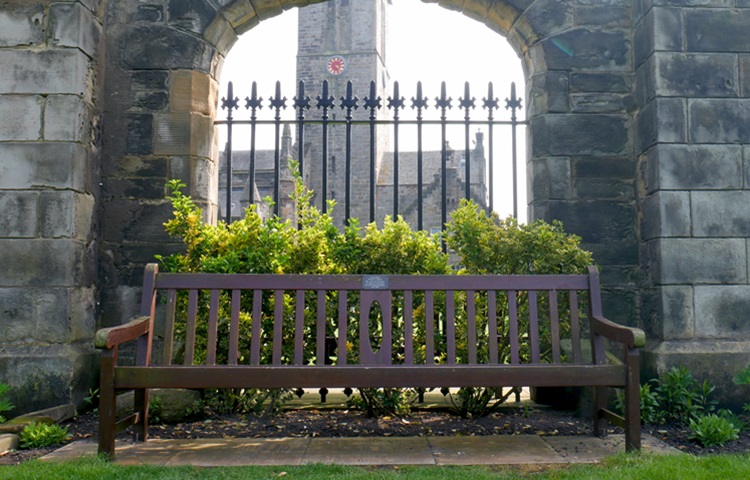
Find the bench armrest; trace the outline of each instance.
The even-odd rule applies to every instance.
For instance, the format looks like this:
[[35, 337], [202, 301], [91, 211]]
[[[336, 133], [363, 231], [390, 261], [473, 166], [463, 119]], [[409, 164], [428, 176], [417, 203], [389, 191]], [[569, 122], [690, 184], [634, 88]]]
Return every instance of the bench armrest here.
[[96, 332], [95, 341], [95, 346], [98, 348], [110, 349], [115, 346], [135, 339], [147, 333], [151, 324], [149, 316], [140, 316], [133, 319], [127, 323], [119, 326], [101, 329]]
[[639, 328], [626, 327], [615, 323], [603, 317], [593, 315], [591, 321], [591, 328], [592, 332], [614, 341], [622, 343], [631, 348], [641, 348], [645, 346], [646, 340], [645, 333]]

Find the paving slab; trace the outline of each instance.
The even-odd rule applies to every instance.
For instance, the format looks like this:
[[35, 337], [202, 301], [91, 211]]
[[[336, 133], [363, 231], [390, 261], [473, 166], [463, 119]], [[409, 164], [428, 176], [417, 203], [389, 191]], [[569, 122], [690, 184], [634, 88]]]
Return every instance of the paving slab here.
[[166, 464], [172, 466], [184, 465], [205, 466], [284, 465], [300, 465], [310, 444], [311, 438], [275, 438], [273, 439], [207, 439], [193, 440], [188, 443], [182, 443], [179, 448]]
[[[570, 463], [597, 463], [604, 457], [625, 451], [625, 435], [608, 435], [607, 437], [601, 438], [586, 436], [546, 436], [540, 437]], [[649, 435], [642, 435], [642, 452], [652, 454], [679, 454], [683, 452]]]
[[304, 459], [304, 463], [317, 463], [347, 465], [432, 465], [436, 463], [429, 444], [425, 437], [404, 437], [374, 438], [361, 437], [357, 438], [313, 438]]
[[518, 436], [485, 436], [463, 437], [429, 437], [428, 441], [432, 447], [437, 465], [470, 465], [549, 464], [561, 464], [568, 463], [563, 457], [556, 452], [540, 437], [528, 435]]

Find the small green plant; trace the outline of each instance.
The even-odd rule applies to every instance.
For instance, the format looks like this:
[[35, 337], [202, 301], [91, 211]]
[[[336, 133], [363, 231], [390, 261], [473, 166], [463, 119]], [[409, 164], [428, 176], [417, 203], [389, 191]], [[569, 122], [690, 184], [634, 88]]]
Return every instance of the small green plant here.
[[[735, 384], [740, 385], [750, 385], [750, 364], [749, 366], [739, 371], [735, 376], [733, 380]], [[750, 402], [743, 405], [743, 409], [746, 413], [750, 413]]]
[[738, 415], [730, 410], [726, 409], [721, 409], [717, 411], [717, 415], [731, 422], [740, 432], [748, 430], [748, 425], [746, 421]]
[[[652, 391], [650, 382], [640, 386], [640, 402], [641, 422], [645, 424], [657, 424], [662, 422], [664, 415], [660, 408], [659, 399], [657, 392]], [[617, 411], [624, 412], [624, 392], [621, 390], [617, 390], [614, 404]]]
[[[15, 408], [15, 405], [7, 399], [7, 395], [10, 389], [8, 385], [0, 382], [0, 412], [4, 412], [9, 411]], [[0, 423], [4, 423], [8, 420], [2, 415], [0, 415]]]
[[687, 425], [691, 421], [714, 411], [716, 402], [709, 399], [715, 388], [706, 381], [699, 384], [685, 367], [673, 367], [655, 382], [656, 386], [655, 390], [663, 417], [661, 421], [670, 421]]
[[690, 426], [691, 432], [689, 438], [697, 441], [705, 447], [722, 446], [729, 441], [734, 440], [738, 438], [739, 429], [733, 425], [730, 421], [715, 414], [710, 414], [699, 418], [690, 420]]
[[66, 443], [71, 437], [67, 430], [67, 427], [61, 427], [56, 424], [48, 424], [32, 422], [21, 431], [19, 438], [19, 444], [22, 449], [28, 449], [41, 448], [49, 446], [60, 445]]
[[413, 400], [411, 391], [398, 388], [364, 388], [358, 390], [358, 395], [355, 395], [347, 401], [347, 405], [363, 410], [367, 416], [374, 417], [392, 415], [400, 417], [408, 416], [410, 413], [410, 407]]

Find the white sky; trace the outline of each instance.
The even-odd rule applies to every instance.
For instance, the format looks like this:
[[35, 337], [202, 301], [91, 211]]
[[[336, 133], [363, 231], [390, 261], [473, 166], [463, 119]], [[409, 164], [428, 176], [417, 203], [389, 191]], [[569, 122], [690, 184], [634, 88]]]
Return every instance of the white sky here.
[[[410, 99], [416, 94], [416, 81], [422, 81], [424, 95], [428, 98], [431, 112], [435, 115], [434, 98], [440, 94], [440, 81], [446, 82], [448, 96], [453, 98], [451, 118], [462, 119], [463, 115], [458, 106], [458, 98], [463, 96], [464, 81], [470, 83], [477, 107], [472, 113], [472, 118], [486, 118], [486, 110], [481, 109], [482, 99], [486, 97], [488, 82], [493, 82], [495, 96], [499, 98], [500, 110], [495, 112], [495, 120], [510, 120], [510, 113], [503, 108], [510, 91], [510, 82], [515, 81], [518, 96], [525, 99], [523, 74], [520, 60], [505, 39], [482, 24], [463, 15], [432, 4], [423, 3], [417, 0], [393, 0], [390, 10], [388, 37], [388, 65], [391, 81], [399, 81], [401, 94], [405, 97], [407, 106], [402, 115], [403, 119], [411, 119]], [[294, 94], [297, 45], [297, 9], [292, 9], [274, 18], [264, 21], [241, 37], [229, 54], [222, 69], [220, 99], [226, 96], [228, 80], [234, 81], [234, 95], [242, 99], [249, 95], [252, 80], [258, 83], [258, 95], [266, 99], [273, 94], [275, 81], [281, 81], [282, 95], [288, 97], [285, 119], [293, 119], [292, 98]], [[495, 127], [494, 197], [495, 209], [502, 217], [512, 213], [512, 187], [509, 127]], [[525, 130], [519, 127], [518, 138], [519, 217], [523, 221], [526, 217], [525, 144]], [[463, 127], [454, 132], [448, 131], [451, 148], [462, 151], [464, 147]], [[258, 134], [258, 149], [273, 148], [272, 136]], [[402, 131], [400, 150], [416, 150], [415, 143], [404, 143], [409, 134]], [[244, 102], [240, 102], [241, 109], [234, 116], [239, 119], [247, 119]], [[258, 114], [268, 118], [269, 110], [265, 105]], [[439, 149], [439, 137], [436, 144], [425, 145], [425, 149]], [[518, 113], [519, 119], [525, 119], [525, 100], [524, 109]], [[485, 152], [487, 148], [486, 127], [481, 127], [485, 134]], [[264, 145], [262, 138], [270, 138], [270, 142]], [[235, 145], [235, 149], [249, 148]]]

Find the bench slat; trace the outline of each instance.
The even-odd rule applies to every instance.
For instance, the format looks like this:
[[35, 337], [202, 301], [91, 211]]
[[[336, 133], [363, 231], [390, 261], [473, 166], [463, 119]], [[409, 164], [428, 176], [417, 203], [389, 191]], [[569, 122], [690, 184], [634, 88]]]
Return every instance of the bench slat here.
[[434, 334], [434, 296], [432, 291], [425, 291], [425, 364], [430, 365], [435, 363]]
[[447, 357], [447, 365], [456, 365], [456, 359], [455, 314], [455, 291], [445, 291], [446, 301], [446, 305], [444, 334], [446, 335]]
[[531, 353], [531, 363], [535, 364], [540, 363], [539, 327], [538, 316], [537, 291], [528, 291], [529, 321], [529, 341]]
[[581, 364], [583, 360], [582, 356], [580, 324], [578, 310], [578, 295], [576, 291], [569, 291], [570, 318], [571, 330], [571, 337], [573, 356], [573, 362], [576, 364]]
[[316, 365], [324, 365], [326, 358], [326, 290], [317, 290], [317, 304], [316, 327]]
[[168, 290], [167, 296], [164, 337], [163, 339], [162, 356], [161, 365], [171, 365], [173, 356], [174, 326], [176, 310], [176, 300], [177, 294], [175, 290]]
[[210, 296], [209, 317], [207, 335], [207, 354], [206, 365], [216, 365], [217, 336], [219, 303], [220, 290], [211, 290]]
[[260, 365], [260, 349], [262, 333], [262, 298], [263, 292], [259, 289], [253, 290], [253, 301], [252, 306], [253, 310], [252, 319], [251, 344], [251, 365]]
[[283, 324], [283, 300], [284, 290], [276, 290], [274, 300], [274, 318], [273, 341], [272, 364], [275, 365], [281, 365]]
[[347, 365], [347, 321], [348, 299], [348, 292], [345, 290], [340, 290], [338, 293], [338, 357], [337, 365]]
[[186, 328], [185, 353], [184, 356], [184, 364], [189, 365], [193, 364], [194, 356], [196, 333], [196, 321], [198, 297], [198, 290], [193, 289], [189, 291], [188, 306], [188, 314]]
[[550, 330], [552, 353], [552, 361], [557, 364], [561, 363], [560, 334], [559, 316], [558, 311], [557, 291], [553, 290], [548, 291], [550, 318]]
[[239, 350], [238, 346], [239, 340], [239, 329], [240, 321], [239, 321], [241, 305], [241, 290], [232, 290], [230, 322], [230, 330], [228, 356], [228, 361], [229, 365], [237, 365], [239, 357]]
[[303, 365], [303, 354], [304, 344], [303, 340], [304, 328], [304, 310], [305, 292], [302, 290], [296, 290], [296, 297], [295, 320], [295, 330], [294, 365]]
[[467, 334], [468, 340], [468, 364], [477, 364], [477, 334], [475, 298], [475, 292], [470, 290], [466, 292], [467, 306], [467, 314], [468, 330]]
[[279, 388], [295, 385], [301, 388], [325, 387], [330, 388], [406, 387], [427, 388], [438, 386], [456, 387], [467, 386], [622, 386], [626, 384], [627, 371], [624, 365], [547, 365], [514, 366], [500, 365], [444, 365], [347, 367], [289, 366], [276, 367], [266, 366], [257, 367], [245, 366], [175, 366], [119, 367], [115, 372], [115, 388], [134, 388], [140, 386], [150, 388], [242, 388], [250, 386], [260, 388]]
[[519, 347], [519, 334], [518, 317], [517, 294], [516, 290], [509, 290], [508, 293], [509, 317], [509, 337], [511, 353], [511, 364], [520, 364]]
[[498, 364], [498, 337], [497, 314], [496, 316], [497, 308], [497, 292], [491, 290], [488, 294], [488, 327], [489, 353], [490, 355], [489, 360], [491, 364]]
[[404, 325], [404, 363], [411, 366], [414, 362], [413, 351], [413, 293], [410, 289], [404, 292], [404, 315], [403, 319]]

